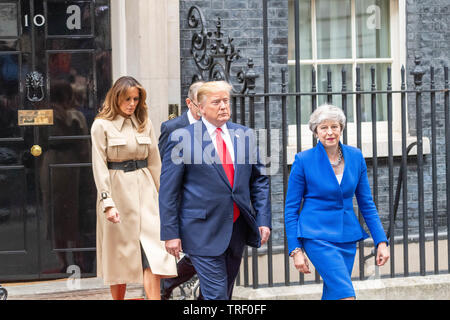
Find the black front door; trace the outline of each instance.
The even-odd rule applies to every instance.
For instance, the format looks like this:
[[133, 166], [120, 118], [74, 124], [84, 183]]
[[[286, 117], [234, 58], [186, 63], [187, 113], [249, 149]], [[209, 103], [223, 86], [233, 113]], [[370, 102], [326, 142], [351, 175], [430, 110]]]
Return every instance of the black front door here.
[[110, 0], [71, 1], [51, 0], [0, 0], [0, 281], [57, 278], [75, 274], [82, 276], [95, 275], [95, 229], [96, 221], [95, 204], [96, 192], [91, 169], [90, 126], [111, 82]]

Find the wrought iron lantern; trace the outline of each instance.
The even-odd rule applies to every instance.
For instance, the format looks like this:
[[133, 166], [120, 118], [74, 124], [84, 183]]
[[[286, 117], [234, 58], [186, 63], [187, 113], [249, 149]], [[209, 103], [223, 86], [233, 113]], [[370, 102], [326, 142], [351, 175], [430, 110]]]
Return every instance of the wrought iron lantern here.
[[234, 62], [242, 58], [240, 51], [236, 49], [233, 43], [233, 39], [229, 36], [225, 38], [221, 29], [222, 25], [220, 17], [217, 17], [216, 28], [216, 32], [207, 31], [205, 21], [204, 14], [198, 6], [193, 6], [189, 9], [188, 16], [188, 24], [191, 29], [199, 29], [193, 34], [191, 42], [191, 54], [199, 71], [192, 77], [192, 82], [200, 80], [208, 81], [211, 80], [224, 80], [230, 83], [233, 87], [233, 93], [240, 93], [251, 92], [255, 87], [255, 81], [258, 76], [253, 68], [254, 66], [253, 60], [249, 57], [246, 71], [240, 70], [236, 76], [237, 82], [241, 85], [240, 88], [231, 82], [231, 67]]

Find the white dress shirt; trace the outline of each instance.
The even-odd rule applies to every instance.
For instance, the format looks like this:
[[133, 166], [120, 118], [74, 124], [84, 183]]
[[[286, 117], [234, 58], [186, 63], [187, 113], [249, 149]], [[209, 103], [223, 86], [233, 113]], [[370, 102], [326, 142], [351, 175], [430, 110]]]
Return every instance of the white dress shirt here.
[[196, 122], [200, 120], [196, 120], [192, 114], [190, 109], [188, 109], [187, 114], [190, 125], [191, 124], [195, 123]]
[[[234, 166], [235, 160], [234, 150], [230, 134], [225, 122], [220, 128], [222, 129], [222, 137], [225, 142], [228, 151], [233, 162], [233, 166]], [[217, 133], [216, 131], [217, 127], [209, 122], [203, 117], [201, 119], [205, 125], [213, 143], [216, 151], [217, 153], [217, 146], [216, 137]]]

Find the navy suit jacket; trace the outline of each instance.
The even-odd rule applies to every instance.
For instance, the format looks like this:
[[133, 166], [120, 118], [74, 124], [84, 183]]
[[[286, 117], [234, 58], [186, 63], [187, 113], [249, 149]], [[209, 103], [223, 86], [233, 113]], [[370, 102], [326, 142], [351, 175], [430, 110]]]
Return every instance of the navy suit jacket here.
[[186, 111], [181, 115], [180, 116], [173, 119], [169, 120], [166, 121], [161, 124], [160, 133], [158, 144], [158, 146], [161, 157], [163, 156], [164, 148], [167, 142], [168, 138], [171, 133], [177, 129], [185, 127], [189, 125], [190, 125], [189, 119]]
[[[367, 238], [368, 235], [361, 226], [353, 210], [353, 196], [355, 195], [361, 212], [373, 238], [375, 245], [387, 240], [375, 205], [372, 196], [367, 175], [367, 169], [364, 157], [359, 149], [346, 145], [340, 144], [345, 162], [345, 166], [342, 180], [339, 184], [323, 146], [319, 141], [316, 147], [296, 154], [289, 178], [285, 207], [285, 222], [289, 253], [297, 247], [302, 247], [300, 238], [317, 239], [340, 243], [357, 241]], [[300, 211], [302, 199], [304, 205]]]
[[259, 247], [261, 241], [258, 227], [263, 226], [271, 227], [271, 210], [268, 178], [263, 171], [263, 166], [258, 159], [255, 135], [252, 129], [229, 122], [227, 124], [233, 144], [235, 155], [235, 172], [233, 189], [231, 186], [205, 126], [201, 120], [187, 127], [174, 131], [169, 138], [163, 155], [159, 201], [161, 224], [161, 240], [181, 238], [183, 251], [187, 254], [205, 256], [219, 256], [227, 249], [231, 238], [233, 227], [233, 201], [240, 208], [240, 219], [244, 218], [247, 225], [246, 244], [255, 247]]

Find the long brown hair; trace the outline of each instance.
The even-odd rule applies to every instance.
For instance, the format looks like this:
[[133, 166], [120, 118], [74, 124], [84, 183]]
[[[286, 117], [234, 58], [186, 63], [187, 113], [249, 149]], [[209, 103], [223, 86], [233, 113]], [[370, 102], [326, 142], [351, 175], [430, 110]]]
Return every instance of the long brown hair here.
[[147, 94], [146, 91], [137, 80], [130, 76], [123, 76], [116, 80], [116, 81], [106, 94], [105, 100], [99, 113], [96, 117], [96, 119], [100, 119], [113, 120], [120, 112], [119, 106], [121, 102], [125, 97], [129, 89], [135, 87], [139, 90], [139, 102], [134, 112], [139, 124], [138, 132], [142, 132], [147, 124], [148, 118], [148, 108], [146, 104], [146, 98]]

